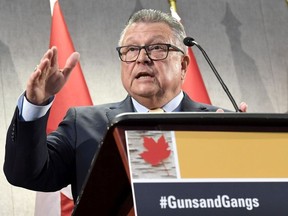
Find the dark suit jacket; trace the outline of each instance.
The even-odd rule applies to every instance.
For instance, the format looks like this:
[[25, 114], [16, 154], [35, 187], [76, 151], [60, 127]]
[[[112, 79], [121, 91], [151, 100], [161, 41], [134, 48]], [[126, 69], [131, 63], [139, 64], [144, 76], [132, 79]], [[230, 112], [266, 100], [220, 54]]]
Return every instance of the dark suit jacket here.
[[[19, 111], [17, 107], [7, 134], [6, 143], [6, 149], [4, 167], [4, 171], [7, 179], [11, 184], [33, 190], [49, 192], [58, 190], [70, 184], [72, 185], [72, 191], [75, 202], [89, 169], [93, 156], [99, 149], [109, 126], [114, 117], [118, 114], [126, 112], [134, 112], [131, 97], [127, 96], [123, 101], [115, 103], [94, 106], [73, 108], [69, 109], [64, 119], [60, 124], [57, 130], [53, 132], [46, 137], [46, 126], [49, 113], [35, 121], [27, 122], [19, 120]], [[194, 102], [185, 93], [181, 105], [181, 111], [198, 112], [215, 112], [218, 108], [214, 106], [206, 105]]]

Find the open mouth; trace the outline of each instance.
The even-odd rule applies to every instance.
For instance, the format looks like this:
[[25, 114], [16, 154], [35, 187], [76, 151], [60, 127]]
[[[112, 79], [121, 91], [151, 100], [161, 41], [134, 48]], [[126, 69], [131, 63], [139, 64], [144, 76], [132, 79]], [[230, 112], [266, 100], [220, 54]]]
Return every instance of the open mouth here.
[[146, 72], [141, 72], [137, 74], [135, 78], [138, 79], [147, 78], [151, 78], [155, 76], [151, 74]]

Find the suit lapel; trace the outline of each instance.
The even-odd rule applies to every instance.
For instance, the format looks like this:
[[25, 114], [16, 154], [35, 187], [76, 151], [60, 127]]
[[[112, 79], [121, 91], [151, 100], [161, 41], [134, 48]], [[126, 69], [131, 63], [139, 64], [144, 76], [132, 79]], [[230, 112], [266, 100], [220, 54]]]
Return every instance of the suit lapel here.
[[208, 107], [203, 104], [199, 103], [196, 102], [190, 99], [188, 95], [184, 92], [184, 97], [181, 103], [181, 111], [184, 112], [207, 112], [209, 111]]
[[107, 117], [109, 122], [111, 123], [114, 118], [119, 114], [129, 112], [135, 112], [133, 106], [132, 101], [130, 96], [128, 95], [122, 102], [116, 103], [112, 105], [107, 109], [106, 114]]
[[[115, 103], [111, 105], [107, 108], [106, 115], [109, 122], [111, 123], [114, 118], [119, 114], [129, 112], [135, 112], [134, 108], [132, 103], [131, 96], [128, 95], [124, 100], [118, 103]], [[212, 106], [207, 105], [199, 103], [196, 102], [190, 99], [188, 95], [184, 92], [184, 97], [181, 103], [181, 111], [184, 112], [208, 112], [214, 110], [209, 108], [210, 106], [212, 109]]]

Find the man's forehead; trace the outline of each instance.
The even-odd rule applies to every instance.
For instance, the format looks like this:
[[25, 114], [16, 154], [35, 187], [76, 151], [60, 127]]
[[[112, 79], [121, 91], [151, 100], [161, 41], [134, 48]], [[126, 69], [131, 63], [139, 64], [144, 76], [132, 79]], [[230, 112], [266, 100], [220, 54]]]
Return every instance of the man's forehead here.
[[133, 23], [127, 30], [124, 36], [124, 41], [140, 39], [139, 37], [141, 36], [144, 38], [152, 38], [156, 40], [169, 40], [171, 36], [172, 32], [172, 31], [168, 25], [164, 23], [144, 23], [140, 22], [142, 23]]
[[162, 30], [162, 28], [167, 30], [171, 30], [168, 24], [163, 22], [137, 22], [132, 24], [128, 27], [127, 32], [130, 29], [144, 29], [142, 28], [149, 29], [157, 29], [161, 28]]
[[[145, 38], [143, 37], [145, 39], [160, 41], [166, 41], [170, 39], [166, 33], [166, 35], [164, 34], [151, 34], [149, 35], [145, 35]], [[128, 33], [124, 40], [125, 41], [135, 41], [133, 40], [137, 41], [142, 39], [142, 38], [136, 35], [130, 34], [132, 35], [128, 35]]]

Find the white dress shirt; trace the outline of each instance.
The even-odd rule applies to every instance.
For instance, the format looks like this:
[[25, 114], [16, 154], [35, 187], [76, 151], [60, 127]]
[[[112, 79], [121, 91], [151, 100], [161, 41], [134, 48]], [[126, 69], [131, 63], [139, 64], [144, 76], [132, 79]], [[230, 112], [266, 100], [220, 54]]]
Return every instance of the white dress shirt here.
[[[55, 98], [55, 96], [51, 97], [49, 101], [48, 105], [38, 106], [31, 103], [26, 99], [25, 94], [24, 92], [19, 98], [17, 103], [20, 113], [20, 118], [25, 121], [32, 121], [40, 118], [44, 116], [48, 111], [52, 105]], [[183, 92], [181, 91], [178, 95], [165, 105], [161, 108], [166, 112], [173, 112], [180, 111], [180, 106], [179, 106], [184, 96]], [[146, 113], [149, 109], [145, 107], [139, 103], [133, 98], [132, 97], [132, 102], [136, 112], [142, 113]]]

